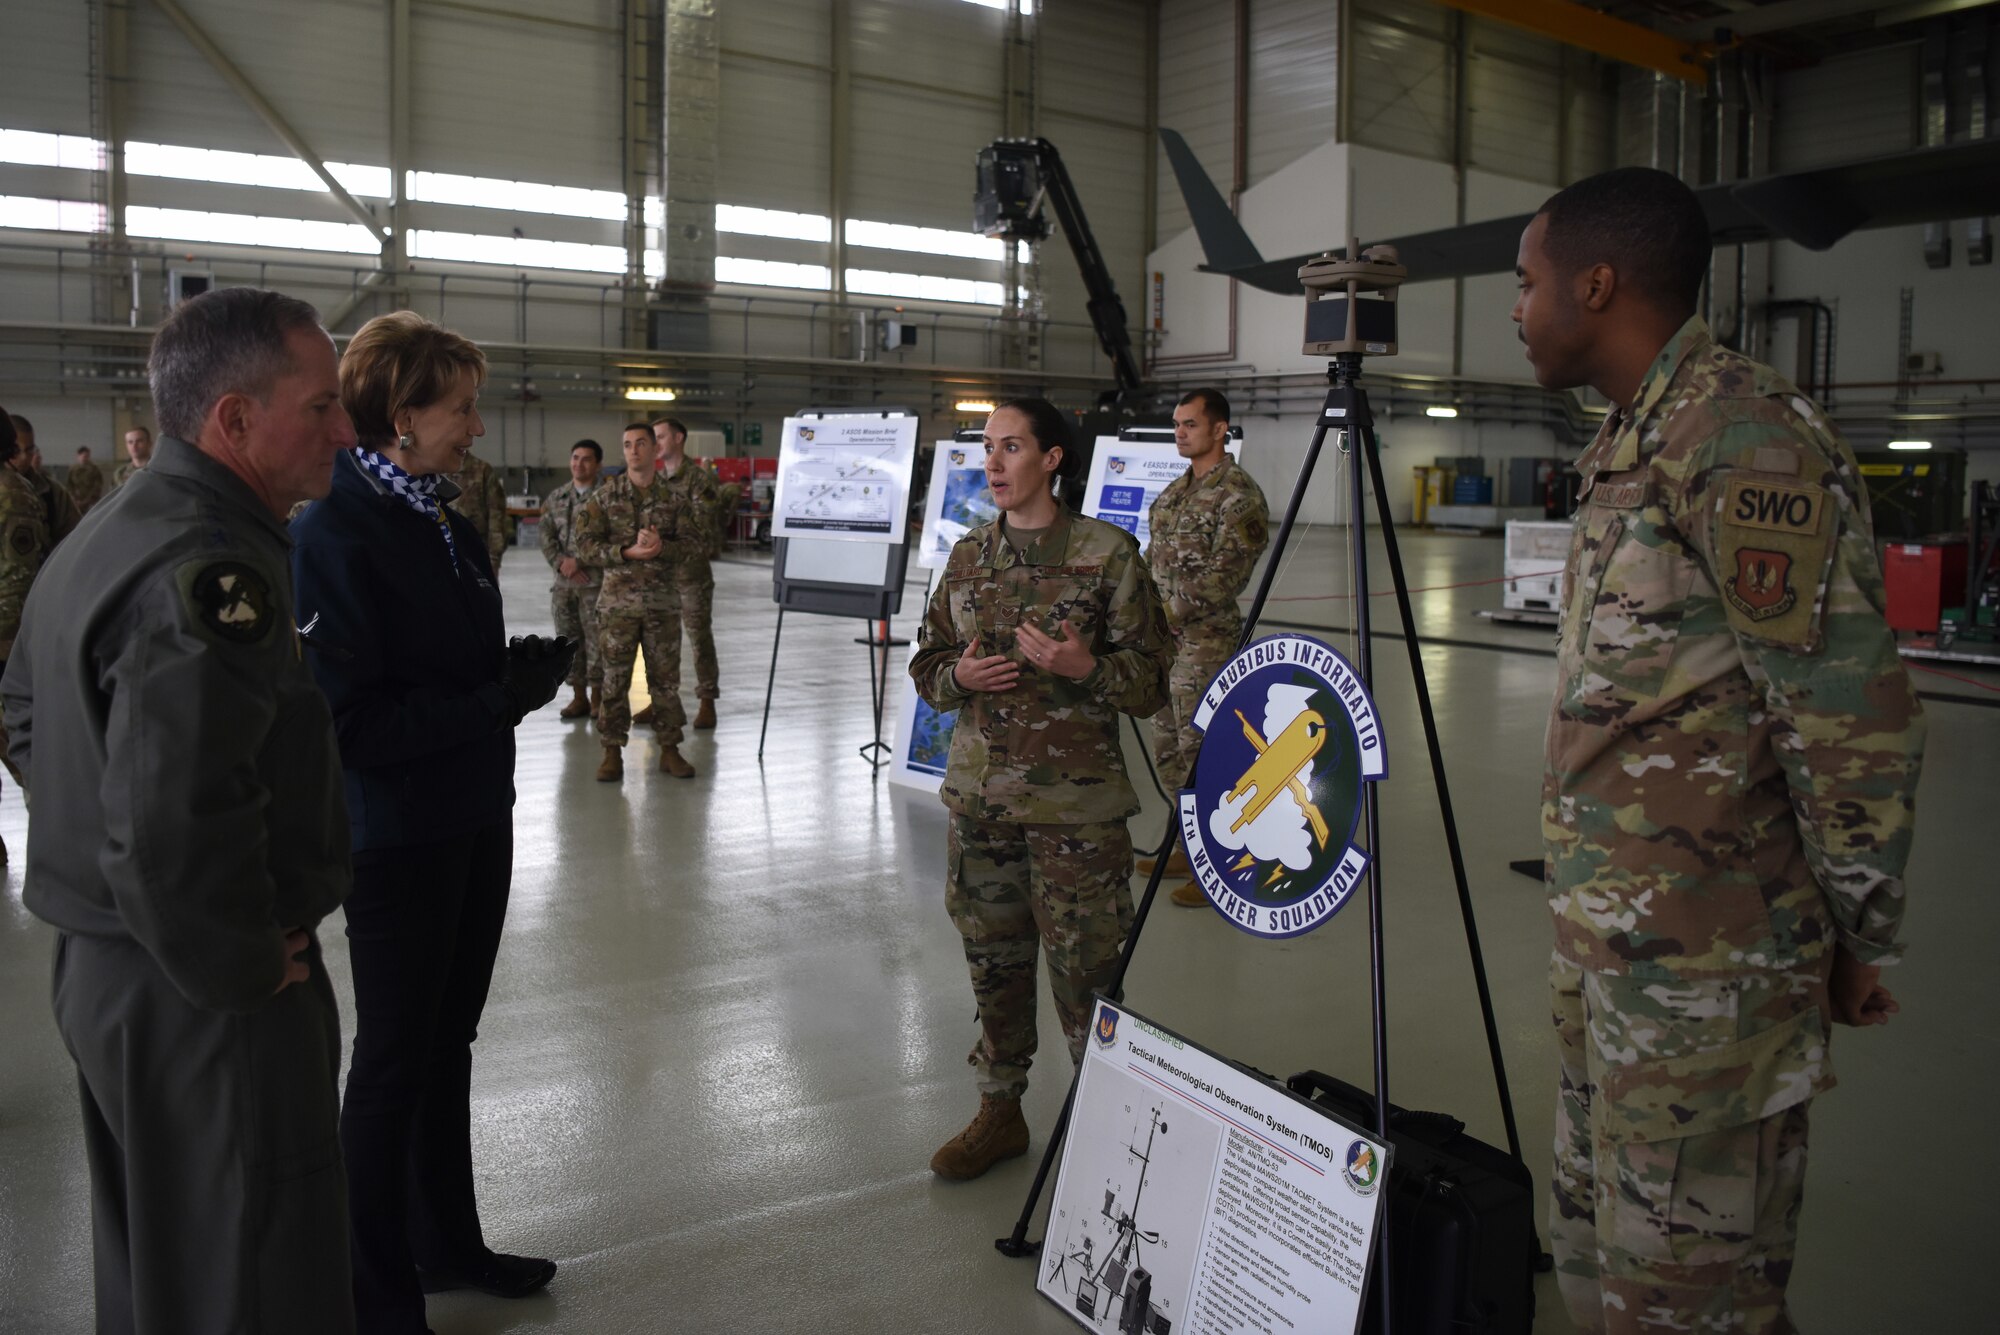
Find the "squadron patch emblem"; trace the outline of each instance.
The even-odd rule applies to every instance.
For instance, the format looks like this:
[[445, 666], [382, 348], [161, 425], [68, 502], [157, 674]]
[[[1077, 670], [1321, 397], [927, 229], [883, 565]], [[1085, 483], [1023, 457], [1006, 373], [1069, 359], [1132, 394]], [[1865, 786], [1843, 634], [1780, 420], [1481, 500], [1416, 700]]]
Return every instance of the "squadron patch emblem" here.
[[1725, 595], [1737, 609], [1753, 621], [1762, 621], [1781, 616], [1796, 604], [1797, 596], [1790, 582], [1791, 557], [1783, 552], [1745, 547], [1736, 549], [1737, 572], [1725, 580]]
[[37, 538], [32, 526], [27, 521], [13, 525], [8, 534], [8, 544], [14, 555], [24, 557], [33, 552], [37, 545]]
[[1335, 649], [1305, 636], [1280, 635], [1256, 641], [1238, 653], [1213, 679], [1191, 723], [1205, 735], [1190, 788], [1177, 795], [1181, 836], [1197, 881], [1206, 897], [1242, 931], [1273, 938], [1296, 936], [1315, 929], [1345, 905], [1370, 860], [1352, 841], [1362, 806], [1362, 784], [1386, 776], [1386, 756], [1378, 714], [1352, 667]]
[[226, 642], [245, 645], [255, 644], [265, 638], [276, 618], [269, 586], [262, 574], [245, 563], [224, 560], [200, 566], [182, 580], [185, 594], [194, 614], [204, 628]]

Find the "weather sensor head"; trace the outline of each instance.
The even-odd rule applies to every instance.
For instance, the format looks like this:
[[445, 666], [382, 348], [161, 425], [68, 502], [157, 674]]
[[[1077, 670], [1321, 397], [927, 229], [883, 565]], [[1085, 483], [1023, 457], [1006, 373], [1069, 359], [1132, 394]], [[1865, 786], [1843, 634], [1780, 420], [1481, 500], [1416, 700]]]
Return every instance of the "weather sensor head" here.
[[1297, 274], [1307, 296], [1303, 350], [1305, 355], [1331, 357], [1388, 356], [1397, 354], [1396, 294], [1409, 275], [1393, 246], [1378, 245], [1362, 251], [1357, 238], [1347, 249], [1348, 259], [1328, 253], [1302, 266]]

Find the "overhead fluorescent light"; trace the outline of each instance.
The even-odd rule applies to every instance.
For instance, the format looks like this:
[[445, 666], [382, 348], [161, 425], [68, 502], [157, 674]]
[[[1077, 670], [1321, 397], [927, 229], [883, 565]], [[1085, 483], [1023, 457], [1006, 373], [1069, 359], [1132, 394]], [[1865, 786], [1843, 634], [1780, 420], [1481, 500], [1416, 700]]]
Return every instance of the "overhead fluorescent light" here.
[[1454, 407], [1433, 405], [1426, 408], [1426, 415], [1431, 418], [1446, 419], [1454, 419], [1458, 417], [1458, 409]]
[[1918, 451], [1929, 450], [1933, 448], [1932, 442], [1927, 440], [1891, 440], [1886, 447], [1891, 450], [1908, 451]]
[[955, 403], [955, 410], [962, 413], [992, 413], [996, 408], [996, 404], [990, 401], [978, 400], [962, 400]]
[[629, 387], [624, 394], [624, 398], [629, 401], [647, 401], [668, 402], [677, 399], [677, 392], [667, 387]]

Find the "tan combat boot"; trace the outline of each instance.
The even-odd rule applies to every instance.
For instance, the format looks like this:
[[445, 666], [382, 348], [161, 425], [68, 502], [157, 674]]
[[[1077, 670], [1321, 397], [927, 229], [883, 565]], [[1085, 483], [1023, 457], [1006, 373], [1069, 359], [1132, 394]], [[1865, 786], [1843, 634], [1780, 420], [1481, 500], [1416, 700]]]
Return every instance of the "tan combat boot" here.
[[573, 698], [559, 710], [558, 717], [563, 720], [572, 720], [583, 717], [592, 712], [592, 707], [583, 689], [579, 687], [574, 689]]
[[623, 776], [622, 748], [606, 744], [603, 748], [603, 757], [595, 777], [599, 782], [619, 782]]
[[654, 705], [650, 703], [632, 717], [632, 726], [637, 727], [651, 726], [654, 716]]
[[988, 1094], [982, 1096], [981, 1108], [971, 1124], [934, 1154], [929, 1164], [933, 1172], [947, 1180], [963, 1181], [980, 1177], [999, 1161], [1025, 1154], [1029, 1144], [1029, 1132], [1022, 1114], [1019, 1098]]
[[697, 714], [691, 725], [694, 730], [709, 730], [716, 727], [717, 719], [713, 699], [702, 699]]
[[1207, 905], [1208, 901], [1196, 884], [1191, 880], [1174, 889], [1170, 897], [1172, 902], [1179, 907], [1198, 908]]
[[[1192, 877], [1192, 869], [1187, 860], [1184, 847], [1176, 845], [1168, 858], [1163, 878], [1182, 877]], [[1135, 864], [1137, 873], [1143, 875], [1151, 875], [1157, 859], [1150, 857], [1144, 857], [1137, 860]]]
[[659, 770], [676, 778], [685, 779], [695, 777], [697, 771], [680, 753], [676, 745], [662, 746], [658, 766]]

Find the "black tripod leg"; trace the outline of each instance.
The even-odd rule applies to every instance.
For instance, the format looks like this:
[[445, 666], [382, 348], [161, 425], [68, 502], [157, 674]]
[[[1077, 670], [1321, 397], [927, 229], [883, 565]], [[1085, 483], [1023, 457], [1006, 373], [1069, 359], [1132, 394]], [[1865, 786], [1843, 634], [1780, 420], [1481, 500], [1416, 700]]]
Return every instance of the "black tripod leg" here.
[[1505, 1067], [1485, 964], [1434, 713], [1394, 523], [1389, 512], [1388, 490], [1372, 431], [1367, 436], [1366, 459], [1377, 504], [1380, 531], [1383, 535], [1438, 797], [1441, 815], [1510, 1153], [1526, 1166]]
[[[1382, 1144], [1389, 1144], [1389, 1113], [1387, 1000], [1380, 807], [1374, 784], [1363, 785], [1363, 809], [1369, 849], [1368, 888], [1375, 1131]], [[1373, 429], [1364, 392], [1354, 388], [1347, 403], [1350, 503], [1351, 559], [1357, 593], [1354, 612], [1357, 667], [1364, 685], [1372, 695], [1375, 686], [1369, 582], [1363, 456], [1373, 454]], [[1377, 1228], [1375, 1236], [1376, 1261], [1372, 1278], [1380, 1335], [1390, 1335], [1393, 1326], [1391, 1229]]]
[[775, 672], [785, 610], [782, 605], [778, 609], [778, 615], [774, 633], [772, 654], [767, 684], [767, 689], [757, 755], [758, 761], [762, 761], [775, 680]]

